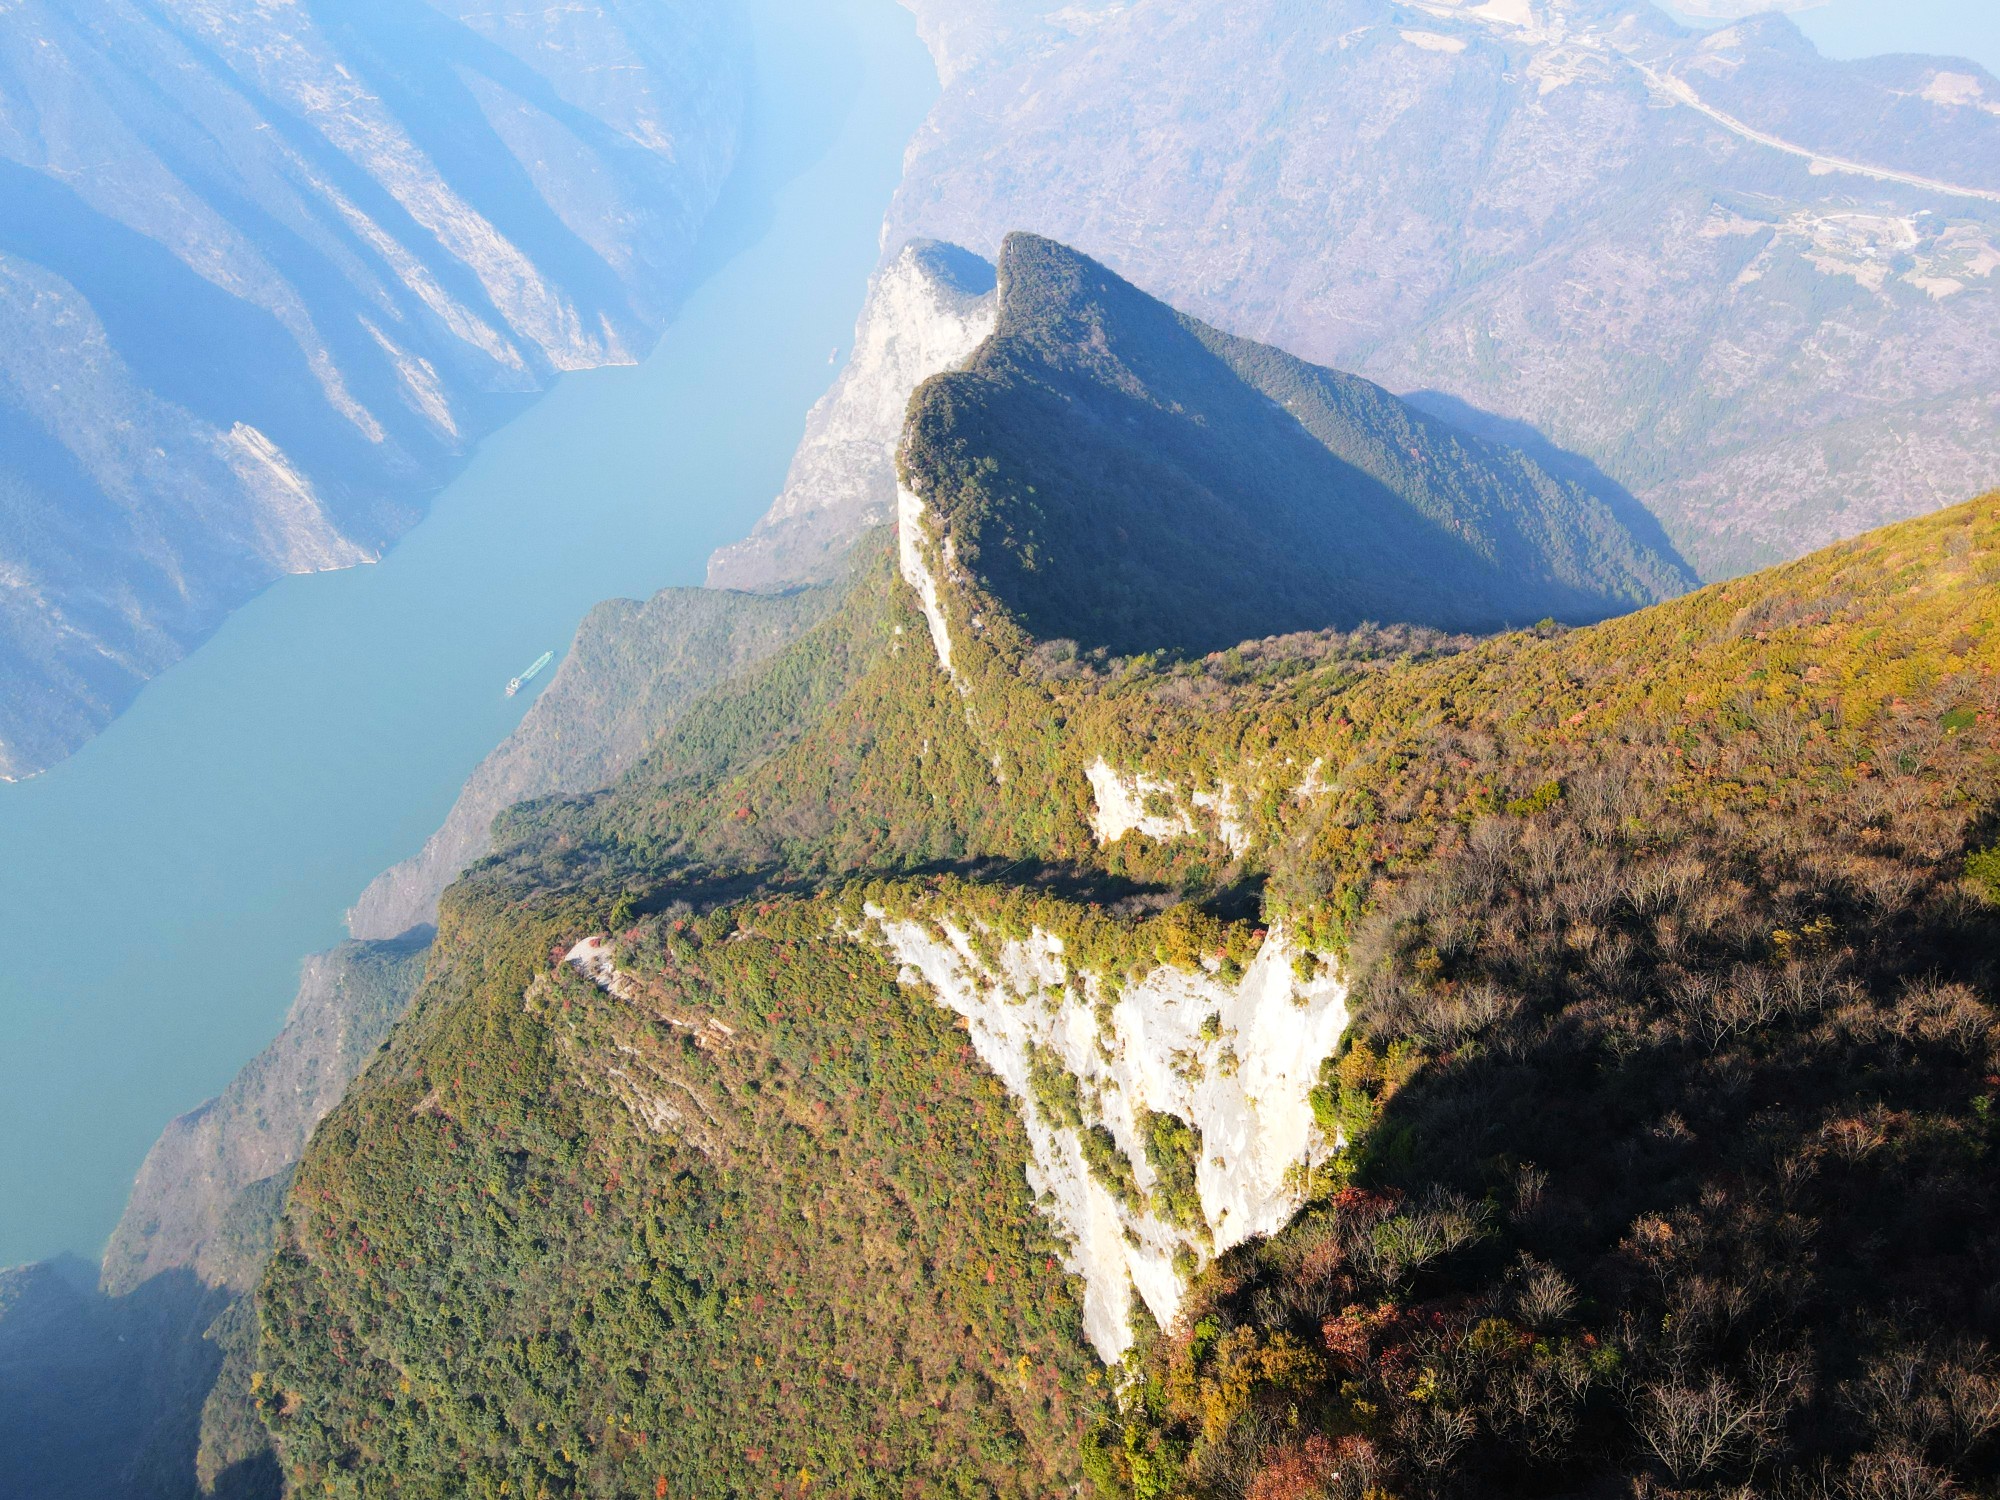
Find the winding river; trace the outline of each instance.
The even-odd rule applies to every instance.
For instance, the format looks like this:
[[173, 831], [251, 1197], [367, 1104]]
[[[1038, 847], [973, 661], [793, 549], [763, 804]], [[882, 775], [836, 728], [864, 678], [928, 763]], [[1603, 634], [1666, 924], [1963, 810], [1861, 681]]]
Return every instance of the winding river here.
[[69, 1250], [94, 1255], [115, 1222], [136, 1167], [166, 1119], [212, 1094], [276, 1032], [295, 987], [300, 956], [340, 940], [342, 912], [376, 873], [419, 848], [477, 762], [510, 731], [550, 672], [509, 700], [505, 683], [548, 649], [559, 653], [595, 601], [701, 581], [708, 552], [743, 533], [779, 488], [807, 408], [827, 386], [849, 338], [906, 145], [937, 92], [934, 72], [907, 13], [890, 0], [759, 0], [759, 96], [744, 161], [708, 232], [701, 281], [653, 357], [640, 367], [574, 375], [485, 444], [420, 525], [378, 566], [284, 581], [238, 612], [208, 644], [153, 683], [111, 728], [48, 776], [0, 789], [0, 1267]]

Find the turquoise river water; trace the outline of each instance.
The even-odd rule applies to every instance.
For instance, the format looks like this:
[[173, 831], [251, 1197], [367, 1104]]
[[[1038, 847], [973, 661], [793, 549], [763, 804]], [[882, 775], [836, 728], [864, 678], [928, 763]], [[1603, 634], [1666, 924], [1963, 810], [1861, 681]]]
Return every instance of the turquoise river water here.
[[935, 95], [936, 77], [908, 14], [890, 0], [759, 0], [759, 97], [744, 159], [704, 244], [705, 274], [653, 357], [640, 367], [573, 375], [488, 442], [381, 565], [283, 581], [234, 615], [212, 640], [156, 681], [108, 731], [50, 774], [0, 791], [0, 1267], [68, 1250], [94, 1255], [116, 1220], [134, 1172], [164, 1122], [213, 1093], [274, 1034], [295, 989], [300, 957], [343, 938], [342, 913], [373, 875], [420, 847], [477, 761], [509, 732], [552, 672], [509, 701], [504, 684], [545, 650], [561, 651], [596, 600], [700, 582], [709, 551], [742, 535], [778, 489], [805, 415], [845, 353], [906, 145]]

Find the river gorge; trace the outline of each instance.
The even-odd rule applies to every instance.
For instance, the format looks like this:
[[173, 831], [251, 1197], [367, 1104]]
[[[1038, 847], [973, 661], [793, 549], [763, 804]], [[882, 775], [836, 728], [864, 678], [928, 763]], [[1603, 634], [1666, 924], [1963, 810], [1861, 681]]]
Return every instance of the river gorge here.
[[96, 1255], [161, 1124], [216, 1091], [278, 1028], [304, 956], [342, 937], [342, 914], [376, 873], [417, 851], [478, 761], [510, 732], [552, 672], [508, 699], [505, 684], [544, 651], [562, 652], [583, 613], [601, 599], [701, 581], [709, 552], [742, 535], [780, 487], [806, 411], [843, 359], [905, 149], [936, 92], [936, 76], [908, 13], [888, 0], [766, 0], [757, 11], [758, 73], [744, 155], [706, 231], [698, 282], [656, 352], [639, 366], [573, 374], [484, 444], [419, 525], [377, 565], [285, 579], [235, 614], [208, 643], [153, 682], [109, 729], [51, 772], [0, 791], [0, 1122], [0, 1266], [67, 1252]]

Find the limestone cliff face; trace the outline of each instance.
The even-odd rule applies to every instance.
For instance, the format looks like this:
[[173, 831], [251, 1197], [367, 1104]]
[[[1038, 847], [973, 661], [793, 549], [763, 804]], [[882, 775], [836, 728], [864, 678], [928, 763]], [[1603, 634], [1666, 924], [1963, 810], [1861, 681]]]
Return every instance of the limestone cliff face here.
[[910, 395], [923, 380], [957, 365], [992, 332], [997, 314], [993, 266], [953, 246], [915, 240], [874, 277], [857, 329], [851, 359], [830, 391], [813, 409], [782, 493], [748, 538], [718, 551], [709, 564], [710, 587], [768, 591], [838, 578], [848, 551], [862, 530], [892, 521], [896, 506], [895, 453]]
[[[1115, 1365], [1134, 1342], [1135, 1297], [1162, 1328], [1172, 1324], [1190, 1276], [1215, 1255], [1289, 1224], [1303, 1202], [1310, 1173], [1338, 1144], [1321, 1133], [1308, 1096], [1347, 1026], [1347, 988], [1335, 964], [1299, 950], [1282, 928], [1270, 932], [1245, 970], [1230, 976], [1214, 958], [1192, 969], [1163, 964], [1123, 987], [1069, 957], [1061, 937], [1038, 929], [1024, 939], [1000, 938], [980, 916], [948, 911], [896, 915], [873, 905], [852, 941], [879, 946], [898, 962], [902, 982], [958, 1015], [982, 1063], [1006, 1086], [1020, 1113], [1030, 1144], [1029, 1186], [1066, 1251], [1066, 1266], [1084, 1280], [1084, 1331], [1103, 1362]], [[649, 1132], [674, 1134], [706, 1152], [714, 1123], [691, 1114], [686, 1091], [622, 1052], [585, 1065]], [[615, 1000], [640, 1005], [648, 987], [616, 966], [614, 940], [600, 933], [575, 944], [566, 961]], [[662, 1022], [702, 1047], [727, 1046], [731, 1032], [713, 1018], [661, 1013]]]
[[[1114, 1364], [1133, 1343], [1130, 1320], [1135, 1292], [1161, 1327], [1172, 1325], [1188, 1275], [1207, 1258], [1288, 1224], [1303, 1199], [1304, 1173], [1334, 1146], [1317, 1130], [1308, 1095], [1346, 1026], [1346, 989], [1334, 968], [1296, 951], [1282, 930], [1272, 933], [1240, 979], [1164, 966], [1113, 997], [1101, 975], [1071, 968], [1059, 937], [1039, 932], [1026, 941], [974, 941], [974, 924], [891, 920], [877, 913], [878, 936], [903, 966], [903, 978], [963, 1017], [981, 1060], [1009, 1087], [1028, 1129], [1037, 1202], [1070, 1246], [1070, 1267], [1086, 1280], [1085, 1328], [1101, 1359]], [[1171, 1174], [1148, 1121], [1169, 1116], [1191, 1161], [1198, 1204], [1176, 1204], [1163, 1186]], [[1119, 1192], [1084, 1144], [1092, 1130], [1104, 1131], [1133, 1176]]]
[[634, 360], [652, 343], [683, 289], [695, 238], [734, 160], [746, 100], [747, 48], [728, 0], [598, 0], [557, 7], [521, 0], [344, 7], [110, 0], [88, 6], [19, 0], [0, 29], [0, 778], [24, 775], [63, 757], [250, 595], [281, 574], [342, 567], [379, 556], [473, 443], [559, 371]]

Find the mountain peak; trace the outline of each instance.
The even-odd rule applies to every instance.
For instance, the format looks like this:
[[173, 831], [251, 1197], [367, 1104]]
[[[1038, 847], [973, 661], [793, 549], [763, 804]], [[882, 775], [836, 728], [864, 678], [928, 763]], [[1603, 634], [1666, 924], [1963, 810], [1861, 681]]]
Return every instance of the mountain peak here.
[[1679, 560], [1638, 540], [1599, 499], [1518, 451], [1468, 435], [1358, 377], [1318, 367], [1182, 315], [1068, 245], [1018, 232], [1005, 238], [998, 262], [999, 313], [994, 332], [959, 369], [929, 379], [913, 398], [901, 456], [906, 477], [952, 543], [952, 555], [1029, 633], [1122, 652], [1215, 650], [1252, 637], [1377, 620], [1481, 631], [1548, 617], [1595, 620], [1681, 592], [1693, 581]]

